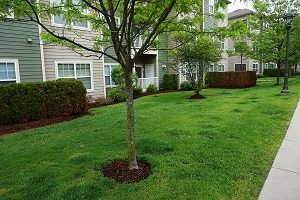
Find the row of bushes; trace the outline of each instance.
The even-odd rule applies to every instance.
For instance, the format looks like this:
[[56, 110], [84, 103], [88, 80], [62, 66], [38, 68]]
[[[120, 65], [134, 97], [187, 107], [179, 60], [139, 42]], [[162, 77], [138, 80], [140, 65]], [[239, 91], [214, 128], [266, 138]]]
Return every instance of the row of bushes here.
[[63, 80], [51, 81], [40, 83], [25, 83], [11, 84], [3, 86], [0, 86], [0, 124], [4, 125], [9, 124], [22, 123], [45, 118], [49, 118], [63, 116], [70, 116], [78, 114], [85, 113], [87, 108], [86, 90], [81, 81], [73, 79], [65, 79]]
[[[266, 77], [277, 77], [278, 73], [278, 69], [274, 69], [276, 68], [272, 69], [264, 69], [263, 75]], [[279, 69], [279, 75], [280, 77], [284, 77], [285, 71], [285, 69]], [[293, 75], [292, 76], [296, 75], [295, 70], [290, 68], [289, 71], [289, 75]]]
[[257, 78], [256, 73], [255, 71], [244, 71], [242, 72], [209, 72], [206, 76], [206, 85], [211, 88], [244, 88], [251, 87], [256, 85]]

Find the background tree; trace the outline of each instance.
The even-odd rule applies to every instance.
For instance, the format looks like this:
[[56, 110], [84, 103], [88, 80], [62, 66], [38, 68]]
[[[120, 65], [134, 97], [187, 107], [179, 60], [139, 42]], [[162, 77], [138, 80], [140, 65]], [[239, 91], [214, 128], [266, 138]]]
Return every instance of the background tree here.
[[297, 65], [300, 64], [300, 17], [298, 16], [296, 16], [293, 20], [292, 28], [291, 32], [291, 36], [290, 57], [290, 63], [295, 67], [294, 69], [296, 73], [297, 69]]
[[[134, 132], [133, 82], [132, 74], [135, 61], [146, 51], [154, 47], [159, 47], [157, 40], [158, 35], [162, 36], [168, 34], [184, 32], [189, 35], [188, 40], [199, 34], [199, 29], [193, 28], [199, 26], [203, 21], [203, 2], [200, 0], [112, 0], [64, 0], [59, 3], [51, 4], [47, 1], [40, 0], [38, 4], [36, 0], [0, 0], [1, 7], [0, 13], [8, 13], [8, 8], [13, 9], [15, 18], [26, 18], [39, 24], [44, 31], [43, 36], [44, 41], [65, 46], [79, 53], [83, 56], [95, 56], [100, 57], [104, 55], [119, 63], [124, 71], [128, 127], [128, 157], [130, 170], [138, 168], [135, 145]], [[68, 25], [71, 22], [82, 22], [86, 20], [90, 22], [92, 30], [100, 33], [98, 37], [88, 38], [82, 33], [71, 29]], [[57, 15], [62, 16], [67, 23], [64, 28], [54, 28], [47, 25], [53, 15]], [[142, 35], [142, 44], [138, 49], [133, 43]], [[178, 15], [182, 15], [189, 16], [182, 20], [177, 20]], [[226, 5], [226, 0], [219, 0], [217, 4]], [[108, 53], [107, 49], [114, 49], [114, 55]]]
[[173, 68], [181, 74], [186, 77], [187, 81], [191, 83], [195, 92], [195, 97], [201, 97], [200, 92], [203, 87], [204, 80], [204, 76], [208, 69], [211, 63], [217, 62], [222, 59], [222, 54], [223, 50], [222, 50], [218, 41], [214, 41], [209, 35], [204, 35], [183, 45], [174, 51], [172, 55], [173, 61], [172, 66], [177, 66]]
[[243, 40], [235, 40], [234, 43], [234, 49], [235, 47], [233, 54], [236, 55], [240, 56], [240, 62], [242, 68], [243, 65], [243, 59], [247, 57], [251, 56], [251, 49], [248, 44], [247, 41]]
[[276, 84], [279, 84], [280, 69], [284, 63], [285, 59], [285, 52], [286, 30], [284, 18], [285, 13], [287, 12], [289, 7], [293, 10], [294, 14], [298, 12], [299, 4], [296, 0], [284, 1], [286, 0], [254, 0], [254, 6], [255, 12], [251, 19], [249, 24], [251, 32], [251, 39], [253, 47], [254, 53], [252, 57], [253, 58], [261, 62], [267, 63], [268, 62], [275, 62], [277, 65], [277, 79]]

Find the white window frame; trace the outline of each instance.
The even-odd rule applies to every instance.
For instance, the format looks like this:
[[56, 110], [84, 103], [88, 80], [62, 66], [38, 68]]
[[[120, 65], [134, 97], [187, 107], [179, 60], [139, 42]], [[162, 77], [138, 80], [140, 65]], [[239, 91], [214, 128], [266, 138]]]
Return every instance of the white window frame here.
[[13, 82], [20, 83], [20, 76], [19, 67], [19, 63], [18, 59], [6, 59], [0, 58], [0, 63], [14, 63], [15, 67], [15, 71], [16, 79], [12, 79], [8, 80], [10, 79], [4, 80], [0, 80], [0, 82]]
[[[5, 17], [7, 19], [14, 19], [14, 14], [13, 9], [8, 9], [8, 13]], [[2, 14], [4, 16], [5, 14], [4, 13], [0, 13], [0, 17]]]
[[[209, 9], [208, 7], [209, 14], [214, 14], [215, 10], [215, 4], [214, 0], [209, 0]], [[212, 7], [212, 11], [211, 9]]]
[[[65, 27], [71, 27], [73, 29], [78, 30], [82, 30], [89, 31], [91, 30], [91, 26], [89, 21], [87, 21], [87, 27], [75, 26], [73, 21], [71, 22], [69, 23], [71, 24], [60, 24], [55, 22], [55, 15], [51, 15], [51, 24], [52, 26], [64, 28]], [[53, 6], [54, 3], [53, 0], [50, 0], [51, 7], [52, 6]], [[89, 14], [89, 10], [87, 8], [87, 14], [82, 13], [84, 14], [82, 15], [87, 15]]]
[[[225, 72], [225, 63], [218, 63], [217, 66], [217, 70], [218, 68], [217, 72]], [[219, 66], [223, 66], [223, 70], [221, 71], [219, 70]]]
[[104, 78], [104, 84], [106, 88], [112, 87], [116, 87], [116, 85], [106, 85], [105, 78], [106, 77], [107, 77], [109, 76], [105, 74], [105, 66], [108, 65], [110, 66], [110, 76], [109, 74], [110, 79], [110, 83], [112, 83], [112, 66], [115, 66], [113, 67], [120, 65], [117, 63], [104, 63], [103, 69], [104, 67], [104, 74], [103, 72]]
[[[242, 63], [235, 63], [234, 66], [234, 71], [236, 71], [236, 65], [240, 65]], [[243, 65], [246, 65], [246, 72], [247, 70], [247, 63], [243, 63]]]
[[221, 49], [224, 50], [226, 49], [225, 44], [225, 40], [222, 40], [221, 43]]
[[14, 19], [14, 13], [12, 9], [9, 9], [9, 15], [7, 15], [7, 18]]
[[[259, 72], [259, 63], [253, 63], [252, 66], [252, 70], [255, 71], [256, 71], [257, 75]], [[254, 69], [254, 65], [257, 65], [257, 70], [255, 70]]]
[[210, 72], [214, 72], [214, 64], [210, 64], [209, 67], [208, 71]]
[[94, 86], [93, 69], [93, 62], [91, 61], [78, 60], [76, 61], [54, 61], [55, 67], [55, 75], [56, 79], [63, 79], [68, 77], [59, 77], [58, 74], [58, 64], [73, 64], [74, 66], [74, 77], [69, 77], [72, 78], [76, 79], [80, 78], [84, 78], [82, 77], [77, 77], [76, 68], [76, 64], [88, 64], [90, 65], [91, 81], [91, 89], [86, 89], [88, 93], [89, 92], [94, 92]]

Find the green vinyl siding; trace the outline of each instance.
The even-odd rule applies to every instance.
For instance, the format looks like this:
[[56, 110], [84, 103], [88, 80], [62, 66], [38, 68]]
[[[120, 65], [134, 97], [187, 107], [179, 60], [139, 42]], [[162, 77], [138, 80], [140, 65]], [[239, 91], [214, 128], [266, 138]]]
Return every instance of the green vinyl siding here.
[[[158, 53], [158, 63], [159, 79], [159, 83], [161, 83], [163, 78], [163, 76], [167, 68], [163, 69], [162, 66], [162, 65], [166, 65], [168, 60], [168, 51], [164, 50], [159, 50]], [[158, 37], [160, 42], [160, 48], [163, 49], [167, 49], [169, 45], [168, 44], [168, 36], [166, 35], [162, 35]]]
[[[115, 52], [113, 47], [112, 47], [108, 49], [107, 49], [106, 53], [114, 57], [116, 57]], [[107, 56], [104, 56], [105, 63], [118, 63], [116, 61], [111, 58]]]
[[[39, 34], [39, 30], [37, 25], [33, 22], [17, 21], [8, 20], [6, 21], [0, 21], [0, 59], [18, 59], [20, 76], [20, 82], [30, 82], [43, 81], [42, 65], [41, 56]], [[28, 43], [28, 39], [32, 39], [32, 43]], [[0, 82], [1, 85], [6, 83]]]

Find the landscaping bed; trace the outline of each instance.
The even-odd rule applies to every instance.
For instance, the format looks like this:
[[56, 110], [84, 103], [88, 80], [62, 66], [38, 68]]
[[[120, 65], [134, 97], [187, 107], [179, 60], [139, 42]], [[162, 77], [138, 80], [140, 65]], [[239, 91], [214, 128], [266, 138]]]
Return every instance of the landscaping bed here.
[[[63, 116], [51, 118], [47, 118], [28, 122], [24, 123], [13, 124], [7, 125], [0, 125], [0, 135], [2, 135], [17, 132], [34, 128], [36, 128], [50, 125], [63, 122], [72, 120], [89, 114], [91, 113], [87, 112], [85, 113], [84, 113], [72, 116]], [[114, 102], [112, 101], [108, 104], [101, 104], [97, 102], [89, 103], [87, 105], [87, 110], [101, 107], [121, 103], [119, 102]], [[169, 90], [167, 91], [158, 91], [154, 93], [150, 94], [146, 93], [142, 93], [134, 96], [134, 99], [138, 99], [138, 98], [156, 94], [168, 93], [175, 92], [180, 92], [177, 90]]]

